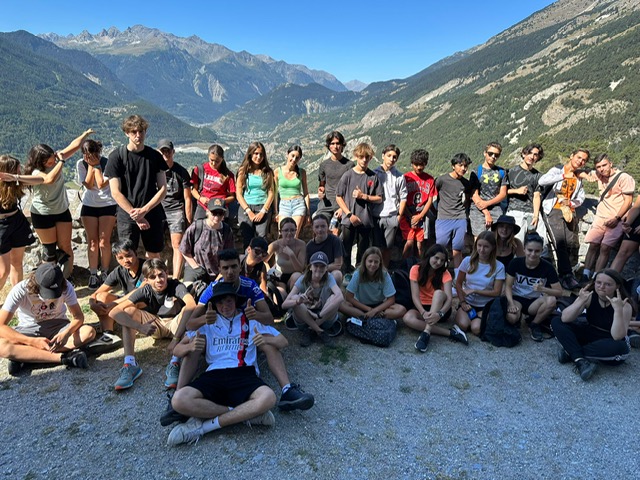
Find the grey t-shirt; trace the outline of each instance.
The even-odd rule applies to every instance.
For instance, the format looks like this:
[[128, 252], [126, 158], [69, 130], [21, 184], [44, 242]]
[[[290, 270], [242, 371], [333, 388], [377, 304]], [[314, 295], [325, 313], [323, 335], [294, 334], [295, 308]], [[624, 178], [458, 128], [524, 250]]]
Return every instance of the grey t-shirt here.
[[466, 205], [471, 195], [470, 181], [463, 177], [459, 179], [455, 179], [449, 174], [444, 174], [436, 179], [436, 189], [438, 193], [438, 208], [437, 219], [441, 220], [446, 219], [462, 219], [466, 218]]
[[[364, 173], [359, 173], [352, 169], [343, 175], [336, 190], [336, 196], [341, 196], [352, 213], [359, 217], [362, 223], [361, 227], [373, 227], [374, 221], [372, 214], [372, 209], [373, 203], [360, 199], [356, 199], [351, 195], [355, 188], [359, 187], [363, 194], [383, 197], [384, 193], [378, 177], [372, 170], [368, 169]], [[341, 223], [346, 226], [350, 226], [352, 221], [344, 214]]]
[[319, 208], [325, 207], [330, 207], [335, 211], [338, 207], [335, 199], [336, 195], [336, 190], [340, 180], [344, 174], [355, 166], [355, 163], [351, 161], [346, 157], [342, 157], [338, 162], [331, 159], [327, 159], [320, 164], [318, 175], [319, 181], [325, 183], [325, 198], [319, 203]]
[[185, 202], [184, 189], [190, 189], [191, 184], [190, 180], [190, 176], [187, 170], [178, 163], [174, 162], [173, 166], [164, 173], [166, 173], [167, 185], [166, 195], [162, 203], [162, 205], [165, 211], [179, 211], [184, 209]]
[[533, 196], [536, 191], [541, 191], [541, 187], [539, 187], [538, 183], [541, 173], [533, 167], [532, 170], [526, 170], [519, 165], [509, 169], [507, 174], [509, 182], [509, 188], [514, 189], [526, 186], [528, 187], [527, 194], [523, 195], [517, 194], [511, 194], [508, 196], [509, 202], [508, 211], [517, 211], [527, 213], [533, 213]]

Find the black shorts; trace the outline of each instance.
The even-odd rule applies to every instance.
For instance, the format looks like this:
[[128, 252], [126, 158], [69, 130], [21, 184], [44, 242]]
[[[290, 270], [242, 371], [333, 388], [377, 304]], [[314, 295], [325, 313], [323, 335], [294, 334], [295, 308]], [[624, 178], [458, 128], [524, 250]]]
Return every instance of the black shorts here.
[[72, 223], [72, 218], [69, 210], [67, 209], [66, 211], [59, 214], [51, 214], [43, 215], [31, 212], [31, 218], [33, 227], [37, 229], [45, 229], [54, 228], [57, 223]]
[[524, 315], [529, 315], [528, 310], [529, 312], [529, 308], [538, 298], [533, 299], [514, 295], [512, 300], [519, 302], [522, 306], [521, 314], [522, 313], [526, 314]]
[[[445, 322], [450, 319], [452, 313], [452, 309], [450, 307], [449, 309], [439, 321], [438, 323], [443, 322]], [[423, 304], [423, 308], [428, 312], [430, 311], [431, 307], [431, 305], [427, 305]]]
[[149, 214], [144, 218], [150, 223], [150, 228], [146, 230], [140, 230], [136, 223], [122, 210], [118, 208], [117, 219], [117, 228], [119, 240], [122, 241], [127, 239], [131, 240], [135, 251], [138, 247], [141, 238], [146, 251], [152, 253], [159, 253], [163, 251], [164, 247], [164, 232], [163, 228], [164, 212], [156, 213], [157, 207]]
[[6, 254], [14, 248], [27, 247], [35, 242], [35, 237], [27, 220], [22, 211], [17, 211], [16, 213], [6, 218], [0, 219], [0, 255]]
[[623, 240], [627, 240], [640, 244], [640, 234], [638, 234], [634, 233], [635, 228], [637, 228], [640, 224], [640, 214], [634, 221], [631, 226], [631, 233], [627, 234], [626, 232], [624, 236], [623, 235]]
[[108, 206], [100, 207], [95, 207], [84, 205], [82, 205], [81, 210], [80, 217], [93, 217], [112, 216], [116, 216], [117, 205]]
[[235, 407], [247, 401], [255, 390], [262, 386], [266, 385], [256, 374], [255, 368], [251, 366], [243, 367], [211, 370], [204, 373], [190, 384], [189, 386], [199, 390], [205, 398], [219, 405], [226, 406]]

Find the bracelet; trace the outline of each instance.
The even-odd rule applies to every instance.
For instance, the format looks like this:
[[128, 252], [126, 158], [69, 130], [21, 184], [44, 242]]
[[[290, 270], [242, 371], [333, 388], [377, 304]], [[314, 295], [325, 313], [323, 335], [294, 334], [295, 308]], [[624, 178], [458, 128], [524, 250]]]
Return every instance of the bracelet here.
[[445, 314], [444, 312], [440, 310], [440, 311], [437, 312], [439, 316], [442, 319], [443, 318]]
[[265, 214], [268, 213], [268, 210], [266, 210], [263, 208], [261, 208], [260, 212]]
[[245, 212], [250, 211], [252, 210], [248, 207], [247, 206], [244, 210]]

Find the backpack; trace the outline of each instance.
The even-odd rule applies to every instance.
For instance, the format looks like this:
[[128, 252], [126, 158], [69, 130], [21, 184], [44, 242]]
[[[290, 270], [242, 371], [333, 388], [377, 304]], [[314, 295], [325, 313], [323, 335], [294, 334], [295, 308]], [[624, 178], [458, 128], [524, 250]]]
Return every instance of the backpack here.
[[346, 331], [350, 334], [359, 339], [361, 343], [370, 344], [385, 348], [390, 346], [396, 336], [397, 321], [379, 317], [371, 318], [349, 318], [346, 323]]
[[417, 263], [417, 259], [414, 257], [410, 257], [403, 261], [402, 265], [390, 273], [393, 284], [396, 290], [395, 299], [395, 303], [401, 305], [407, 309], [407, 310], [415, 308], [411, 294], [411, 287], [409, 273], [410, 268]]
[[198, 180], [198, 186], [197, 190], [199, 194], [202, 190], [204, 180], [205, 172], [205, 165], [207, 164], [202, 164], [202, 168], [200, 173], [199, 171]]
[[520, 343], [522, 339], [518, 326], [510, 324], [506, 319], [507, 301], [506, 297], [501, 297], [493, 300], [487, 304], [483, 310], [482, 316], [480, 336], [481, 340], [490, 342], [493, 346], [511, 348]]

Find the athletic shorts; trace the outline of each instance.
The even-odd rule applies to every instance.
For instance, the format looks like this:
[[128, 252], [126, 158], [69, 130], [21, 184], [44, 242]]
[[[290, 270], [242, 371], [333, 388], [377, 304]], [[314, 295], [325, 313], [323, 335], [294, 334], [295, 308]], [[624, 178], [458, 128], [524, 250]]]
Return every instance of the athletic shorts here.
[[146, 218], [150, 225], [150, 228], [146, 230], [141, 230], [133, 220], [125, 212], [120, 212], [117, 216], [117, 226], [118, 236], [121, 241], [128, 239], [132, 241], [134, 250], [138, 249], [140, 239], [142, 239], [143, 244], [146, 251], [152, 253], [160, 253], [164, 248], [164, 243], [163, 224], [164, 218], [157, 215], [147, 216]]
[[280, 200], [279, 205], [279, 215], [280, 219], [288, 217], [301, 216], [307, 215], [307, 210], [305, 202], [303, 196], [290, 199]]
[[33, 325], [26, 327], [22, 327], [18, 326], [14, 328], [16, 331], [24, 335], [31, 337], [42, 337], [51, 339], [60, 332], [69, 327], [70, 321], [66, 319], [52, 319]]
[[0, 219], [0, 256], [9, 252], [14, 248], [25, 247], [35, 243], [35, 237], [27, 220], [21, 210], [16, 213], [6, 218]]
[[453, 250], [460, 251], [464, 251], [465, 242], [464, 242], [467, 229], [467, 219], [436, 219], [436, 243], [446, 247], [448, 246], [449, 241], [451, 241]]
[[[484, 213], [480, 211], [473, 205], [470, 208], [470, 214], [469, 216], [471, 225], [471, 229], [474, 236], [478, 235], [482, 232], [489, 229], [486, 226], [486, 221]], [[498, 204], [489, 209], [490, 214], [493, 222], [497, 220], [502, 213], [502, 209]]]
[[116, 216], [117, 205], [106, 206], [102, 207], [95, 207], [84, 205], [82, 205], [81, 210], [80, 216], [83, 217], [97, 217], [97, 218], [105, 216]]
[[[444, 315], [438, 322], [439, 323], [448, 321], [450, 319], [452, 312], [452, 308], [449, 308], [449, 309]], [[423, 304], [423, 308], [428, 312], [430, 312], [431, 308], [431, 305], [427, 305]]]
[[[292, 309], [292, 315], [295, 324], [299, 331], [303, 331], [309, 328], [307, 324], [296, 316], [295, 310]], [[332, 320], [328, 320], [319, 326], [322, 330], [326, 330], [331, 328], [339, 318], [339, 316], [337, 313]]]
[[585, 236], [584, 241], [585, 243], [601, 245], [602, 244], [612, 247], [616, 247], [623, 235], [622, 222], [617, 223], [616, 227], [612, 228], [606, 227], [604, 224], [606, 220], [602, 218], [596, 217], [594, 221]]
[[72, 218], [69, 209], [59, 214], [53, 214], [41, 215], [31, 211], [31, 218], [33, 227], [37, 229], [45, 229], [54, 228], [57, 223], [72, 223]]
[[[373, 245], [382, 248], [392, 248], [395, 244], [396, 233], [399, 227], [397, 215], [386, 217], [381, 217], [375, 220], [373, 232]], [[423, 239], [424, 237], [424, 231], [423, 233]]]
[[184, 234], [187, 228], [187, 222], [186, 215], [184, 210], [167, 211], [165, 209], [166, 220], [169, 230], [171, 234]]
[[244, 367], [230, 368], [207, 371], [194, 380], [189, 386], [198, 390], [203, 394], [204, 398], [219, 405], [232, 407], [236, 407], [241, 404], [246, 402], [255, 391], [259, 388], [266, 385], [256, 374], [256, 369], [252, 366], [246, 366]]
[[513, 295], [513, 300], [519, 302], [522, 306], [521, 314], [524, 313], [525, 315], [529, 315], [529, 309], [532, 304], [533, 303], [541, 297], [535, 298], [530, 298]]
[[415, 240], [419, 242], [423, 242], [425, 237], [424, 232], [424, 226], [422, 221], [416, 228], [411, 227], [410, 221], [407, 217], [403, 216], [400, 220], [399, 225], [404, 240]]

